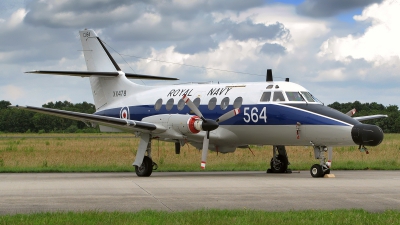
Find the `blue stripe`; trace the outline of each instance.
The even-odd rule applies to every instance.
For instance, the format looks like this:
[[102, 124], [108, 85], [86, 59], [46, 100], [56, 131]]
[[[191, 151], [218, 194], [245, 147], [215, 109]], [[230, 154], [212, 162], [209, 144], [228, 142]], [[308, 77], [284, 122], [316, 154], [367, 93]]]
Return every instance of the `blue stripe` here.
[[[348, 126], [348, 124], [331, 118], [315, 114], [310, 112], [297, 109], [298, 108], [287, 107], [277, 104], [255, 104], [253, 105], [243, 105], [240, 109], [240, 114], [220, 124], [223, 125], [296, 125], [298, 121], [303, 125], [335, 125]], [[183, 110], [179, 111], [175, 105], [169, 112], [165, 108], [164, 104], [159, 111], [154, 110], [154, 105], [142, 105], [140, 106], [129, 106], [130, 118], [132, 120], [136, 120], [140, 121], [145, 117], [162, 114], [189, 114], [189, 109], [186, 105]], [[200, 105], [199, 109], [205, 118], [216, 119], [223, 114], [233, 109], [233, 106], [228, 106], [226, 110], [223, 110], [217, 105], [214, 110], [209, 110], [207, 105]], [[101, 115], [120, 118], [120, 114], [121, 108], [114, 108], [101, 111], [94, 113], [97, 115]], [[266, 109], [267, 118], [265, 123], [264, 119], [259, 118], [264, 106]], [[254, 107], [258, 110], [253, 110], [257, 116], [253, 114], [253, 121], [251, 118], [251, 111]], [[246, 107], [249, 116], [245, 116], [244, 111]], [[249, 119], [250, 116], [250, 121], [246, 123], [245, 119]], [[258, 121], [254, 121], [257, 119], [258, 117]]]

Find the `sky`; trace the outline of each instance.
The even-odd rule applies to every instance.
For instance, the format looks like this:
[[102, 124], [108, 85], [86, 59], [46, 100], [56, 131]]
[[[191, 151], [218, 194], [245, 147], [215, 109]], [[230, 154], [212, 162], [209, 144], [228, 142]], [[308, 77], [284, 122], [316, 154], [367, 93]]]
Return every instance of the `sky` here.
[[178, 77], [179, 81], [159, 81], [131, 80], [137, 83], [148, 85], [163, 85], [192, 82], [265, 82], [266, 69], [272, 69], [275, 80], [284, 80], [287, 76], [291, 81], [301, 85], [326, 104], [336, 102], [375, 102], [387, 105], [400, 105], [400, 17], [400, 0], [216, 0], [151, 0], [147, 1], [113, 0], [1, 0], [0, 8], [0, 100], [6, 100], [14, 104], [40, 106], [50, 101], [93, 102], [88, 78], [57, 76], [23, 73], [32, 70], [67, 70], [86, 71], [78, 32], [85, 28], [94, 29], [103, 41], [124, 72], [173, 77]]

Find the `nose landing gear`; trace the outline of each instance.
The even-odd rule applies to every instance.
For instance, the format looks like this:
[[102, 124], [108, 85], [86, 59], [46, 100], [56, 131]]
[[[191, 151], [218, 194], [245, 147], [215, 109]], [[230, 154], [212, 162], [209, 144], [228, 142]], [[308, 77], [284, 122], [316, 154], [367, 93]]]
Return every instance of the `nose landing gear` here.
[[[330, 174], [331, 167], [332, 151], [332, 147], [320, 146], [316, 146], [311, 142], [314, 148], [314, 154], [315, 158], [320, 160], [320, 164], [314, 164], [310, 169], [310, 173], [312, 177], [316, 178], [320, 177], [324, 177], [325, 174]], [[326, 163], [326, 159], [324, 155], [325, 152], [328, 152], [328, 160]]]

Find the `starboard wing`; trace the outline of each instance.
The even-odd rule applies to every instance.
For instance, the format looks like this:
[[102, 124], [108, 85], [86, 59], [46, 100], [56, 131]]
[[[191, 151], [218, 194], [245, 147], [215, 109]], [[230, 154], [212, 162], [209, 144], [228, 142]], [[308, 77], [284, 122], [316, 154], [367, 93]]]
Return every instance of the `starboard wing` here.
[[385, 118], [389, 116], [380, 114], [378, 115], [363, 116], [357, 117], [352, 117], [356, 120], [361, 121], [374, 119]]

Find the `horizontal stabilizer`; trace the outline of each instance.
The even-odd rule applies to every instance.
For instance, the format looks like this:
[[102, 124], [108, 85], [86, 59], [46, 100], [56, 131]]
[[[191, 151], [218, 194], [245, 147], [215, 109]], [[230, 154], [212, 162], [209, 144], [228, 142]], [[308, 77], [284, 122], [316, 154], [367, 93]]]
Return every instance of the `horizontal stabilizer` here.
[[[28, 73], [42, 74], [63, 75], [71, 76], [88, 77], [93, 76], [102, 77], [115, 77], [119, 76], [119, 72], [106, 72], [86, 71], [52, 71], [40, 70], [36, 70], [34, 71], [28, 71], [24, 73]], [[177, 78], [165, 77], [157, 76], [145, 75], [141, 74], [125, 73], [125, 76], [130, 79], [136, 79], [157, 80], [180, 80]]]
[[382, 115], [380, 114], [378, 115], [363, 116], [357, 117], [353, 117], [353, 119], [360, 121], [375, 119], [384, 118], [389, 117], [386, 115]]
[[90, 123], [98, 124], [116, 128], [130, 132], [136, 131], [149, 132], [161, 132], [166, 130], [159, 125], [154, 124], [140, 121], [122, 119], [120, 118], [110, 117], [98, 115], [67, 111], [63, 110], [54, 109], [38, 107], [30, 106], [21, 106], [15, 105], [17, 106], [7, 106], [10, 108], [15, 108], [30, 111], [47, 114], [60, 117], [81, 121], [87, 124]]

